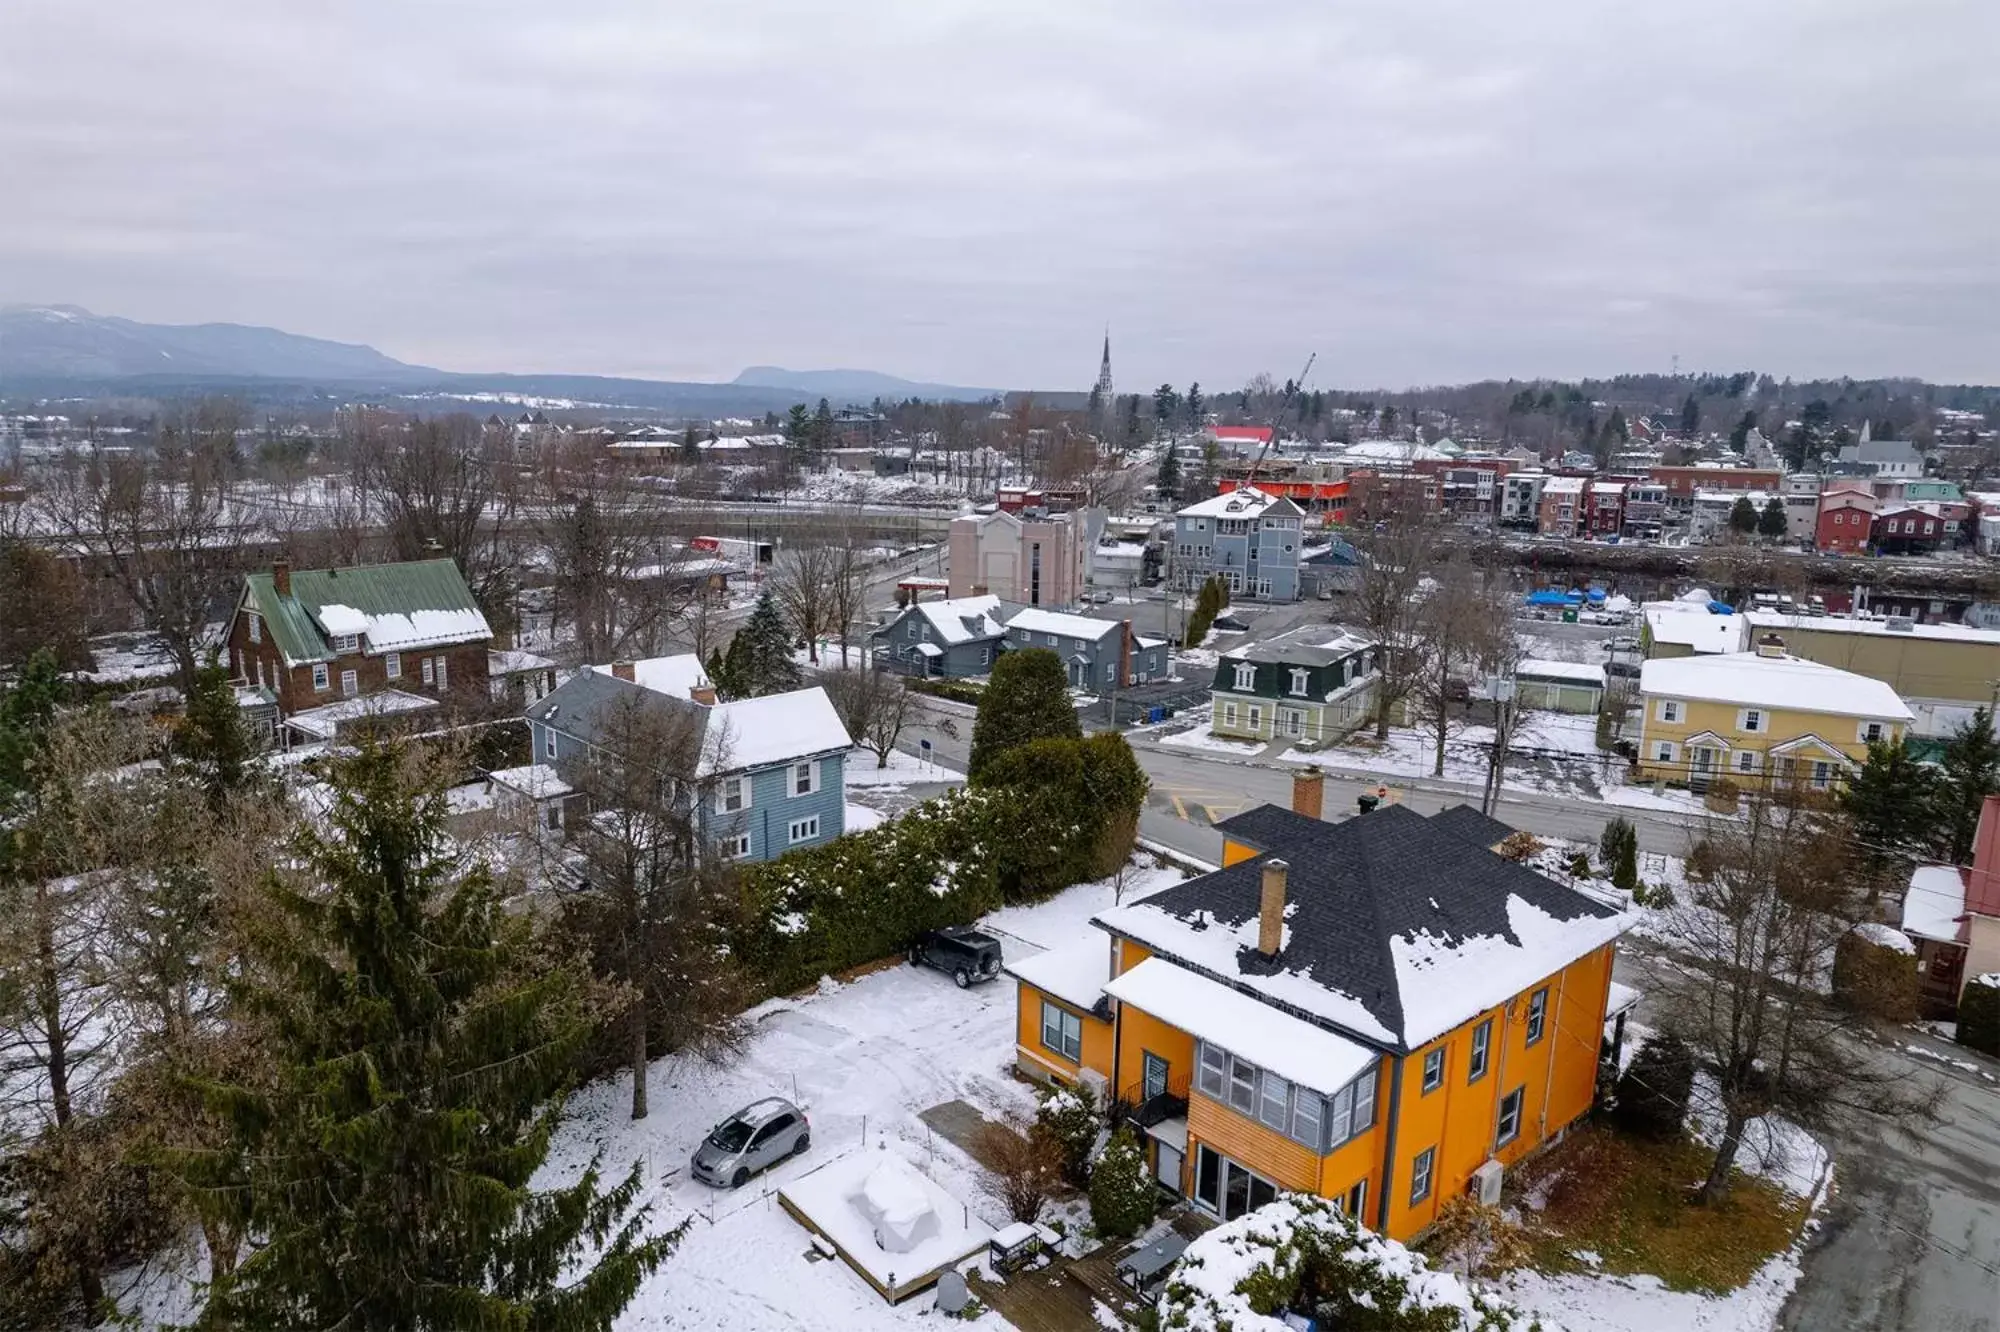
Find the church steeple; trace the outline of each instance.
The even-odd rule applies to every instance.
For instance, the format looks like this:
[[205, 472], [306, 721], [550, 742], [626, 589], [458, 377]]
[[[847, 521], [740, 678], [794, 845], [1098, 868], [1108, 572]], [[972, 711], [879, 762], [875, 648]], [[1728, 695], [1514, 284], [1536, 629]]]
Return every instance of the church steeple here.
[[1104, 338], [1100, 372], [1095, 387], [1095, 395], [1107, 410], [1114, 400], [1114, 390], [1108, 329], [1107, 325]]

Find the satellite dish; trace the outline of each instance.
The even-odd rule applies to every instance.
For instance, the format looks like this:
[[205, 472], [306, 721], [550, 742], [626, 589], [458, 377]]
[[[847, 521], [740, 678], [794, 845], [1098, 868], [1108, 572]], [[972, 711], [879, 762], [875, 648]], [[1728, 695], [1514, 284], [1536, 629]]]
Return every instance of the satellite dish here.
[[970, 1295], [965, 1278], [956, 1271], [949, 1270], [941, 1275], [937, 1283], [936, 1306], [943, 1313], [955, 1315], [963, 1311], [969, 1303]]

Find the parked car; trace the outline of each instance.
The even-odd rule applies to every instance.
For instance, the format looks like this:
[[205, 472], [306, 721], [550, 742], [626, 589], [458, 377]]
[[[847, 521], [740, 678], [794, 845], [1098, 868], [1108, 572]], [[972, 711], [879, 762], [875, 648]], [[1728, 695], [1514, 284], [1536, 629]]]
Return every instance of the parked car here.
[[984, 933], [967, 927], [949, 927], [925, 933], [910, 949], [910, 960], [914, 965], [930, 967], [948, 974], [961, 989], [979, 981], [993, 980], [1001, 973], [1002, 951], [999, 941]]
[[691, 1169], [695, 1178], [714, 1187], [739, 1188], [752, 1176], [783, 1160], [806, 1151], [810, 1144], [810, 1124], [804, 1112], [784, 1098], [770, 1097], [750, 1104], [718, 1123], [693, 1154]]

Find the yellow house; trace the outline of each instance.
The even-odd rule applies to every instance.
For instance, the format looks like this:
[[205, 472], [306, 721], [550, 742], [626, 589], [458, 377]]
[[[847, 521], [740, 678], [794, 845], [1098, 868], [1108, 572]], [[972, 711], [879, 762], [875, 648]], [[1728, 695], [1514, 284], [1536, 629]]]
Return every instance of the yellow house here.
[[1740, 785], [1799, 782], [1820, 790], [1836, 784], [1854, 767], [1865, 762], [1870, 741], [1892, 742], [1902, 737], [1914, 714], [1886, 682], [1786, 655], [1782, 641], [1767, 633], [1754, 652], [1645, 661], [1641, 669], [1640, 689], [1643, 712], [1637, 768], [1643, 778], [1683, 782], [1699, 787], [1723, 775]]
[[1146, 1137], [1149, 1164], [1161, 1184], [1227, 1220], [1292, 1189], [1327, 1196], [1380, 1232], [1405, 1239], [1428, 1228], [1445, 1200], [1470, 1188], [1495, 1197], [1506, 1166], [1561, 1136], [1592, 1104], [1615, 945], [1630, 919], [1612, 907], [1491, 852], [1508, 828], [1465, 808], [1428, 819], [1396, 805], [1336, 824], [1319, 819], [1320, 775], [1299, 776], [1292, 810], [1266, 805], [1224, 821], [1225, 867], [1096, 915], [1102, 937], [1009, 965], [1019, 984], [1018, 1067], [1043, 1080], [1084, 1083], [1127, 1104]]

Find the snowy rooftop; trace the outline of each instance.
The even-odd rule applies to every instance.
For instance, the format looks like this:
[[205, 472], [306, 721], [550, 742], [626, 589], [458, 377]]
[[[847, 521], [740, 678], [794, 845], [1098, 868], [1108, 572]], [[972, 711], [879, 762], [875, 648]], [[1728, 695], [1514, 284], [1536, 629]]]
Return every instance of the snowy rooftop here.
[[[683, 699], [692, 698], [691, 689], [710, 685], [700, 658], [691, 652], [645, 659], [633, 662], [633, 682], [652, 691]], [[615, 674], [613, 665], [592, 665], [591, 670], [604, 674]]]
[[1224, 493], [1178, 510], [1176, 516], [1250, 519], [1260, 516], [1268, 510], [1281, 505], [1289, 509], [1295, 509], [1288, 500], [1268, 494], [1254, 487], [1250, 487]]
[[1089, 937], [1064, 947], [1043, 952], [1023, 960], [1009, 961], [1004, 969], [1019, 980], [1077, 1008], [1087, 1010], [1094, 1008], [1101, 998], [1110, 973], [1111, 945], [1103, 936], [1092, 931]]
[[1154, 956], [1111, 981], [1105, 989], [1117, 999], [1290, 1080], [1328, 1094], [1337, 1093], [1377, 1059], [1377, 1052], [1284, 1012], [1270, 1004]]
[[1550, 477], [1544, 485], [1542, 490], [1543, 496], [1581, 495], [1588, 478], [1567, 476]]
[[824, 689], [816, 687], [719, 704], [712, 709], [706, 736], [714, 771], [737, 771], [852, 748], [853, 742]]
[[1966, 913], [1966, 886], [1964, 872], [1956, 867], [1944, 865], [1924, 865], [1914, 869], [1902, 907], [1901, 930], [1910, 935], [1940, 941], [1960, 941], [1964, 927], [1960, 920]]
[[561, 777], [553, 767], [543, 764], [531, 764], [490, 772], [491, 782], [536, 801], [555, 798], [570, 794], [574, 788]]
[[936, 601], [917, 602], [915, 608], [927, 621], [942, 642], [949, 647], [988, 638], [1001, 638], [1004, 630], [999, 618], [1000, 602], [996, 595], [983, 595]]
[[326, 740], [334, 738], [341, 724], [363, 719], [409, 714], [439, 708], [439, 699], [393, 690], [383, 691], [344, 699], [315, 708], [299, 711], [285, 719], [288, 726], [319, 739]]
[[557, 665], [552, 659], [521, 649], [488, 649], [489, 675], [506, 675], [552, 669]]
[[1052, 634], [1095, 641], [1120, 628], [1119, 622], [1029, 607], [1016, 613], [1006, 623], [1007, 629], [1033, 633]]
[[409, 648], [489, 639], [493, 634], [484, 616], [477, 609], [430, 609], [372, 614], [338, 603], [320, 605], [316, 616], [328, 636], [359, 635], [370, 652], [398, 651]]
[[1544, 659], [1523, 659], [1516, 666], [1516, 677], [1540, 680], [1556, 680], [1589, 684], [1603, 685], [1605, 678], [1602, 665]]
[[1710, 613], [1705, 607], [1683, 602], [1648, 604], [1644, 613], [1648, 630], [1654, 642], [1691, 647], [1698, 654], [1738, 653], [1744, 649], [1745, 617], [1737, 615], [1718, 615]]
[[838, 1158], [778, 1191], [788, 1210], [834, 1244], [848, 1262], [866, 1275], [872, 1285], [893, 1298], [919, 1287], [921, 1279], [977, 1254], [987, 1246], [993, 1231], [956, 1198], [891, 1149], [866, 1149]]
[[1405, 463], [1419, 461], [1441, 461], [1458, 456], [1454, 453], [1413, 441], [1385, 440], [1366, 440], [1350, 445], [1340, 455], [1343, 462], [1382, 462]]
[[1801, 659], [1738, 653], [1645, 661], [1641, 668], [1641, 692], [1649, 696], [1717, 702], [1726, 704], [1909, 722], [1915, 717], [1887, 682]]
[[1752, 612], [1745, 617], [1755, 628], [1779, 631], [1796, 630], [1809, 632], [1863, 635], [1892, 635], [1903, 638], [1966, 642], [2000, 648], [2000, 630], [1982, 629], [1960, 624], [1917, 624], [1891, 628], [1887, 619], [1866, 619], [1843, 616], [1798, 616], [1772, 612]]

